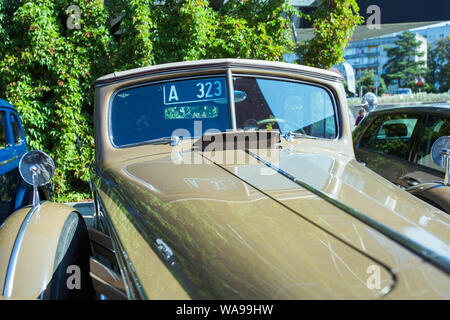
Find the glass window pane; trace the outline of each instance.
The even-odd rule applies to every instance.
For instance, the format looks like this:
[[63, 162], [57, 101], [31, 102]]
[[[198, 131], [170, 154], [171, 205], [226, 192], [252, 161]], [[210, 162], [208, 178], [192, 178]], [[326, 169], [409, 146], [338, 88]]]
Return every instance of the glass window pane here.
[[360, 145], [361, 147], [371, 149], [375, 140], [376, 134], [384, 118], [380, 117], [371, 123], [369, 127], [364, 134], [364, 135], [361, 140]]
[[13, 130], [14, 140], [14, 144], [17, 145], [21, 144], [23, 142], [23, 138], [22, 133], [20, 128], [20, 124], [18, 119], [15, 115], [11, 114], [10, 117], [11, 125]]
[[5, 148], [8, 142], [7, 136], [6, 125], [6, 114], [4, 111], [0, 111], [0, 149]]
[[281, 134], [292, 132], [302, 133], [321, 138], [333, 139], [337, 137], [337, 116], [329, 93], [321, 87], [295, 82], [247, 77], [235, 77], [234, 82], [235, 97], [242, 97], [235, 99], [236, 119], [238, 129], [275, 129], [280, 130]]
[[450, 136], [450, 119], [446, 118], [438, 117], [434, 116], [429, 118], [424, 128], [423, 133], [421, 136], [417, 158], [417, 163], [421, 165], [435, 169], [444, 172], [444, 168], [437, 166], [432, 160], [430, 154], [431, 148], [436, 139], [442, 136]]
[[208, 130], [226, 131], [230, 126], [226, 81], [225, 77], [212, 77], [183, 80], [177, 80], [141, 86], [120, 91], [113, 100], [110, 112], [111, 129], [112, 139], [115, 145], [121, 146], [174, 135], [184, 138], [201, 136]]
[[372, 147], [375, 151], [393, 156], [401, 159], [408, 160], [411, 149], [411, 138], [416, 126], [418, 122], [418, 116], [406, 115], [392, 115], [385, 117], [374, 138]]

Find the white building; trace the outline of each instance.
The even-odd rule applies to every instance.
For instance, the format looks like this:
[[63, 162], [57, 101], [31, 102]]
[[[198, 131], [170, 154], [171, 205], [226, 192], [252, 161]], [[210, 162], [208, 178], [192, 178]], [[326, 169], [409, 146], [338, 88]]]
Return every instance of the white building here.
[[[344, 52], [344, 59], [354, 67], [356, 80], [362, 77], [364, 70], [373, 70], [376, 75], [382, 75], [386, 64], [388, 60], [387, 53], [384, 47], [393, 47], [398, 38], [404, 31], [399, 31], [374, 37], [352, 41], [348, 45]], [[419, 52], [423, 53], [423, 57], [415, 56], [416, 61], [420, 60], [427, 61], [427, 51], [435, 44], [438, 39], [443, 39], [450, 34], [450, 21], [447, 21], [409, 29], [407, 30], [415, 34], [417, 40], [421, 42]], [[397, 89], [396, 86], [392, 86], [387, 89], [391, 93]], [[345, 71], [342, 65], [336, 67], [345, 74]]]
[[[410, 31], [416, 35], [416, 40], [422, 42], [418, 51], [423, 53], [422, 57], [416, 56], [415, 59], [419, 60], [427, 61], [427, 51], [434, 45], [438, 39], [443, 39], [450, 34], [450, 21], [442, 22], [420, 22], [381, 24], [379, 28], [369, 28], [365, 25], [357, 26], [350, 42], [344, 52], [343, 58], [354, 68], [356, 80], [360, 78], [365, 70], [374, 70], [376, 75], [380, 76], [385, 72], [384, 67], [388, 59], [385, 47], [393, 47], [399, 36], [405, 31]], [[296, 42], [300, 44], [314, 37], [314, 29], [305, 27], [300, 24], [295, 30], [294, 37]], [[294, 53], [289, 55], [284, 55], [284, 60], [288, 62], [293, 62], [298, 61], [298, 55]], [[345, 75], [344, 66], [342, 64], [335, 66], [341, 73]], [[296, 0], [301, 2], [313, 3], [317, 5], [319, 1], [305, 0]], [[397, 88], [392, 87], [387, 90], [391, 92]], [[295, 6], [295, 0], [290, 0]]]
[[450, 35], [450, 21], [446, 21], [428, 26], [416, 28], [410, 30], [411, 32], [416, 33], [422, 36], [427, 39], [429, 46], [429, 48], [431, 44], [435, 44], [437, 40], [442, 39], [449, 35]]
[[[356, 80], [362, 77], [364, 71], [369, 70], [373, 70], [375, 74], [380, 75], [384, 73], [384, 67], [388, 60], [386, 48], [390, 48], [395, 46], [395, 44], [402, 32], [385, 35], [375, 38], [366, 39], [350, 42], [348, 46], [344, 51], [344, 57], [345, 61], [352, 65], [355, 71]], [[423, 53], [423, 57], [415, 56], [416, 61], [422, 60], [426, 62], [427, 60], [427, 39], [416, 33], [415, 37], [417, 42], [418, 41], [422, 42], [419, 48], [419, 52]], [[339, 65], [338, 68], [344, 70]]]

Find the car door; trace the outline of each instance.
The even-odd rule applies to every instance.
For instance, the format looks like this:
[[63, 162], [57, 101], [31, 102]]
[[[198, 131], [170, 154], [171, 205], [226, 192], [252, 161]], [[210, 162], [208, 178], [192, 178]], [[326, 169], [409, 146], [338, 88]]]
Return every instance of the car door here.
[[447, 115], [441, 114], [443, 115], [428, 115], [418, 141], [418, 146], [417, 153], [414, 157], [413, 161], [417, 166], [418, 170], [425, 172], [431, 176], [433, 180], [443, 181], [445, 173], [444, 168], [437, 166], [433, 161], [430, 154], [433, 143], [441, 136], [450, 136], [450, 117]]
[[430, 114], [426, 117], [424, 125], [418, 136], [417, 143], [418, 141], [417, 152], [412, 159], [416, 169], [414, 172], [409, 172], [405, 177], [409, 181], [416, 182], [415, 186], [408, 189], [408, 191], [425, 201], [450, 214], [450, 187], [443, 184], [445, 173], [445, 169], [436, 165], [430, 155], [433, 144], [439, 137], [446, 136], [450, 136], [450, 117], [443, 112], [438, 114]]
[[23, 129], [18, 114], [14, 111], [8, 108], [0, 108], [0, 224], [14, 211], [22, 207], [31, 203], [32, 191], [29, 185], [22, 180], [18, 168], [21, 157], [27, 150], [27, 146], [24, 137]]
[[14, 201], [14, 192], [16, 188], [18, 173], [17, 166], [15, 162], [15, 152], [12, 141], [12, 136], [8, 120], [9, 113], [6, 109], [0, 108], [0, 224], [4, 221], [11, 211], [12, 202]]
[[380, 116], [372, 122], [363, 135], [355, 151], [356, 157], [358, 160], [363, 162], [371, 169], [395, 184], [406, 187], [416, 184], [416, 181], [409, 179], [408, 173], [416, 171], [415, 164], [411, 163], [411, 159], [415, 155], [416, 141], [416, 137], [422, 126], [422, 116], [415, 114], [394, 114]]

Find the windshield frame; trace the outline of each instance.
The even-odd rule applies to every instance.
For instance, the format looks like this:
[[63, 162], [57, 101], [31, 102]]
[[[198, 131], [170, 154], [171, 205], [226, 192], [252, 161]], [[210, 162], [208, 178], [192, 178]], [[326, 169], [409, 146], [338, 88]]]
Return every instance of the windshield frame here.
[[[109, 99], [108, 104], [107, 119], [108, 139], [112, 146], [117, 149], [121, 149], [128, 148], [140, 145], [143, 141], [128, 144], [118, 145], [114, 142], [113, 138], [112, 125], [112, 106], [115, 99], [117, 95], [123, 91], [135, 88], [148, 86], [161, 84], [166, 83], [173, 81], [180, 81], [201, 79], [216, 78], [224, 78], [226, 85], [227, 100], [228, 116], [228, 127], [231, 128], [232, 126], [232, 118], [230, 104], [230, 91], [228, 78], [228, 74], [225, 72], [214, 72], [216, 73], [198, 75], [178, 77], [175, 76], [161, 80], [149, 81], [144, 82], [120, 88], [114, 91]], [[193, 136], [188, 139], [196, 139], [201, 137]], [[162, 138], [163, 136], [159, 137]]]
[[[293, 77], [283, 76], [272, 76], [259, 73], [237, 72], [232, 72], [231, 68], [227, 68], [223, 70], [214, 70], [214, 72], [199, 75], [185, 76], [180, 76], [175, 74], [171, 77], [164, 79], [144, 82], [136, 84], [125, 86], [115, 90], [111, 95], [108, 102], [107, 119], [108, 140], [115, 149], [123, 149], [137, 146], [142, 144], [142, 142], [120, 145], [115, 144], [113, 140], [111, 111], [112, 113], [112, 105], [117, 95], [126, 90], [144, 86], [155, 85], [172, 81], [179, 81], [211, 78], [218, 77], [224, 77], [226, 83], [228, 114], [228, 125], [231, 131], [237, 131], [234, 95], [234, 77], [249, 77], [257, 79], [261, 79], [270, 80], [290, 82], [313, 86], [320, 88], [326, 91], [330, 98], [335, 116], [336, 133], [336, 137], [332, 139], [320, 137], [313, 137], [318, 140], [331, 141], [339, 140], [342, 135], [341, 131], [342, 127], [341, 122], [342, 122], [339, 103], [334, 92], [328, 86], [318, 83], [312, 81], [302, 80]], [[197, 139], [202, 137], [193, 136], [188, 139]]]
[[[336, 137], [331, 139], [329, 138], [317, 137], [313, 136], [316, 140], [334, 141], [340, 139], [342, 134], [341, 131], [341, 119], [340, 106], [333, 91], [328, 87], [324, 85], [310, 81], [301, 80], [293, 78], [287, 77], [282, 77], [265, 75], [261, 74], [237, 73], [232, 73], [232, 83], [234, 77], [248, 77], [256, 79], [272, 80], [279, 81], [289, 82], [307, 85], [317, 87], [325, 90], [330, 98], [335, 116], [336, 133]], [[234, 118], [236, 115], [234, 112]], [[234, 130], [238, 130], [235, 127]], [[232, 109], [235, 110], [235, 108]]]

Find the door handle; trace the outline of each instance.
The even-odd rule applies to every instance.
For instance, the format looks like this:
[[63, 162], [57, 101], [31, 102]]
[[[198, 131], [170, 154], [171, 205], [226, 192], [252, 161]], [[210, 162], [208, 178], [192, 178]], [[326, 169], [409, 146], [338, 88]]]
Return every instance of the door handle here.
[[406, 176], [402, 179], [410, 186], [415, 186], [421, 183], [420, 182], [420, 181], [414, 178]]
[[158, 238], [159, 239], [156, 239], [157, 248], [163, 255], [166, 260], [173, 266], [175, 263], [173, 256], [173, 252], [171, 249], [162, 239]]

